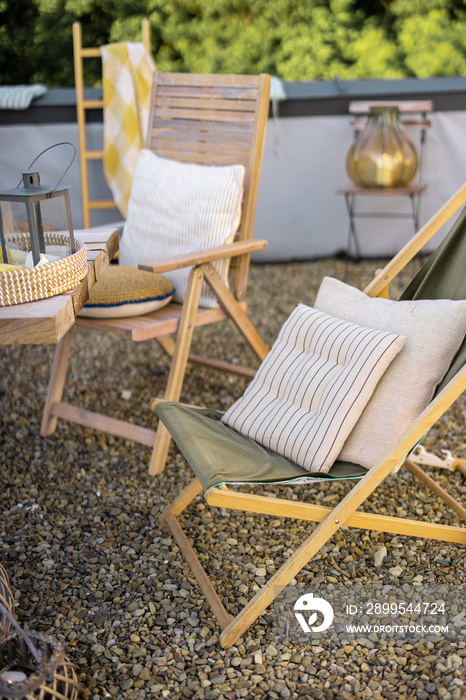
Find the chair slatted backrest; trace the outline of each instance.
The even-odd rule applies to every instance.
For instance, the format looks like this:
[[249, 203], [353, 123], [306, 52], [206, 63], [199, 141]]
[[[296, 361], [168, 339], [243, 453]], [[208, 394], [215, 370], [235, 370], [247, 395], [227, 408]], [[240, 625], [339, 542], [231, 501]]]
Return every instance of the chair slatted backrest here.
[[[262, 158], [269, 107], [269, 75], [249, 76], [227, 75], [182, 74], [157, 72], [154, 77], [149, 124], [146, 146], [162, 157], [183, 162], [219, 166], [242, 164], [245, 170], [242, 216], [237, 240], [245, 240], [252, 238], [259, 185], [260, 165]], [[247, 282], [249, 259], [249, 255], [238, 258], [234, 270], [235, 279], [234, 290], [237, 299], [244, 298]]]

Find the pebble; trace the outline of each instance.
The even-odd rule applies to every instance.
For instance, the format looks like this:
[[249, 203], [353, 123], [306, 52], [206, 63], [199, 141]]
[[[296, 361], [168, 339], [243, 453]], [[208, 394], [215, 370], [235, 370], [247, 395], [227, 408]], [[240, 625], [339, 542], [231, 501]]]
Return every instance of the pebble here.
[[[149, 448], [59, 420], [56, 432], [45, 440], [39, 436], [40, 422], [53, 356], [51, 345], [2, 347], [3, 370], [0, 381], [0, 509], [0, 561], [6, 568], [15, 596], [17, 617], [22, 625], [58, 637], [78, 670], [83, 700], [144, 700], [157, 697], [178, 700], [326, 698], [393, 700], [434, 697], [457, 700], [465, 696], [466, 646], [464, 639], [382, 640], [367, 633], [354, 639], [332, 631], [305, 640], [279, 635], [274, 624], [274, 605], [228, 651], [219, 646], [219, 628], [175, 542], [159, 525], [160, 515], [175, 496], [192, 480], [192, 472], [172, 445], [165, 473], [157, 477], [148, 477]], [[461, 551], [457, 545], [343, 527], [293, 581], [298, 588], [321, 584], [350, 588], [356, 582], [378, 581], [401, 595], [404, 587], [465, 583], [466, 573], [459, 563]], [[201, 561], [215, 577], [217, 591], [230, 612], [239, 612], [238, 595], [247, 603], [255, 588], [302, 544], [304, 523], [232, 511], [219, 514], [199, 497], [186, 513], [185, 525], [188, 537], [196, 540]], [[169, 363], [155, 342], [133, 343], [122, 337], [102, 333], [92, 345], [85, 328], [76, 328], [67, 386], [67, 398], [92, 410], [101, 410], [142, 425], [154, 425], [155, 419], [148, 407], [153, 396], [163, 394]], [[272, 344], [281, 325], [299, 301], [312, 305], [322, 276], [345, 277], [345, 263], [337, 259], [281, 265], [252, 265], [248, 293], [248, 313], [264, 339]], [[380, 485], [370, 499], [370, 511], [415, 518], [418, 508], [427, 519], [450, 523], [450, 512], [403, 469]], [[193, 367], [187, 372], [182, 399], [223, 410], [244, 392], [245, 381]], [[192, 351], [222, 357], [227, 346], [240, 365], [252, 362], [233, 326], [197, 328]], [[449, 413], [425, 438], [426, 449], [459, 447], [459, 456], [465, 457], [464, 423], [466, 400], [461, 397]], [[346, 281], [362, 289], [383, 261], [347, 262]], [[311, 489], [318, 505], [334, 504], [348, 492], [348, 483], [323, 483]], [[460, 473], [437, 470], [434, 478], [460, 501], [466, 499], [466, 484]], [[281, 486], [280, 495], [291, 501], [301, 494], [310, 499], [308, 488]], [[461, 630], [465, 619], [459, 606], [455, 618]], [[261, 492], [275, 495], [269, 486]]]
[[374, 564], [377, 568], [381, 566], [385, 557], [387, 556], [387, 550], [385, 546], [386, 545], [382, 545], [376, 552], [374, 555]]

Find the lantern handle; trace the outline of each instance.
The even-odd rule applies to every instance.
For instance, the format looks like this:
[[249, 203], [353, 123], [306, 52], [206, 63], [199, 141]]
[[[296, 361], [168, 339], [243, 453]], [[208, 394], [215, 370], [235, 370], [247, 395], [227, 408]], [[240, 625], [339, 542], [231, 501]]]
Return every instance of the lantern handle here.
[[11, 613], [4, 604], [0, 602], [0, 613], [6, 617], [13, 626], [18, 634], [23, 638], [30, 650], [37, 664], [41, 667], [42, 659], [42, 654], [39, 649], [36, 648], [29, 637], [26, 633], [20, 626]]
[[[30, 169], [35, 162], [44, 154], [48, 151], [56, 147], [63, 145], [70, 145], [73, 149], [73, 155], [71, 160], [67, 167], [64, 171], [56, 184], [50, 193], [47, 193], [46, 198], [51, 198], [60, 183], [70, 168], [74, 161], [76, 154], [76, 147], [70, 142], [60, 142], [48, 147], [38, 154], [31, 163], [28, 169]], [[17, 186], [20, 187], [21, 179]]]

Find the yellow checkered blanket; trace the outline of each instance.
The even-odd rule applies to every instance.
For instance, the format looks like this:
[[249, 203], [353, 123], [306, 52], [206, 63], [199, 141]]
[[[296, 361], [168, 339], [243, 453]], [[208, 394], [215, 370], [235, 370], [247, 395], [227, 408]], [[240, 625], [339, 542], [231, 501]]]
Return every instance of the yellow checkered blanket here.
[[142, 43], [121, 42], [101, 46], [103, 69], [104, 131], [104, 156], [103, 161], [105, 178], [112, 192], [114, 200], [122, 215], [126, 218], [128, 204], [133, 176], [140, 150], [144, 147], [149, 113], [151, 85], [155, 66], [152, 58], [146, 51]]

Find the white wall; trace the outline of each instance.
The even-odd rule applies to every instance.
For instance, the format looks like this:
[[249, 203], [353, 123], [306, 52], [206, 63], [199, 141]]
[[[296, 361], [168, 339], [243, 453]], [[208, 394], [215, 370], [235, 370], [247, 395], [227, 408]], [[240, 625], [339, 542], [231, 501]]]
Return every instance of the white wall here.
[[[256, 219], [255, 236], [269, 240], [268, 250], [254, 255], [258, 262], [325, 257], [347, 248], [348, 220], [343, 196], [335, 195], [335, 190], [350, 183], [343, 164], [352, 139], [348, 116], [281, 118], [276, 122], [269, 120]], [[424, 148], [423, 177], [428, 187], [422, 198], [420, 220], [422, 225], [466, 180], [466, 112], [434, 112]], [[26, 169], [35, 156], [44, 148], [60, 141], [70, 141], [78, 147], [78, 133], [76, 124], [0, 126], [0, 189], [16, 187], [21, 169]], [[356, 224], [362, 254], [369, 257], [391, 256], [404, 245], [414, 232], [412, 220], [359, 219]], [[68, 161], [71, 149], [63, 147], [47, 152], [38, 163], [42, 170], [42, 181], [52, 183], [59, 178]], [[409, 212], [409, 201], [405, 198], [379, 198], [365, 197], [358, 200], [360, 210], [391, 212]], [[80, 175], [78, 156], [63, 182], [71, 186], [72, 215], [75, 228], [82, 228]], [[93, 199], [108, 198], [109, 191], [104, 181], [100, 162], [94, 162], [90, 171], [90, 191]], [[88, 129], [88, 148], [102, 148], [102, 124], [89, 124]], [[93, 226], [121, 219], [117, 210], [92, 213]]]

